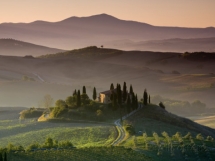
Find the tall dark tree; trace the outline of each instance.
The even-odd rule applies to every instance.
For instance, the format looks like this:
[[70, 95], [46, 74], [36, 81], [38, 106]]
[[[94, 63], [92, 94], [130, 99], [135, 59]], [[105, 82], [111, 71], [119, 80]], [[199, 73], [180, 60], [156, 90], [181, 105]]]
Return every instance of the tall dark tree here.
[[118, 86], [117, 92], [117, 96], [118, 104], [121, 105], [122, 103], [122, 93], [120, 83]]
[[82, 94], [86, 94], [86, 88], [87, 87], [83, 86]]
[[146, 89], [145, 88], [143, 96], [143, 99], [144, 103], [143, 101], [144, 105], [146, 105], [148, 104], [148, 94]]
[[114, 87], [113, 82], [110, 87], [110, 90], [114, 90]]
[[129, 93], [132, 94], [133, 94], [133, 88], [131, 84], [130, 87]]
[[151, 99], [149, 94], [149, 105], [151, 103]]
[[0, 155], [0, 161], [3, 161], [3, 156], [1, 152]]
[[93, 93], [93, 100], [95, 101], [97, 97], [96, 88], [94, 86]]
[[127, 89], [126, 82], [124, 82], [123, 87], [123, 95], [122, 93], [123, 97], [122, 95], [123, 99], [123, 102], [125, 102], [127, 98]]
[[110, 100], [113, 101], [113, 93], [111, 93], [110, 96]]
[[77, 95], [76, 88], [73, 93], [73, 96]]
[[130, 95], [128, 95], [127, 100], [127, 113], [130, 113], [131, 111], [131, 104]]
[[4, 161], [7, 161], [7, 153], [5, 151], [4, 156]]
[[77, 107], [80, 107], [81, 105], [81, 99], [80, 90], [78, 90], [77, 97]]
[[137, 93], [135, 99], [136, 102], [135, 107], [136, 105], [136, 109], [137, 109], [139, 105], [138, 100]]
[[113, 110], [115, 111], [117, 108], [117, 96], [114, 92], [113, 94], [112, 107]]
[[131, 94], [132, 98], [132, 110], [135, 110], [136, 108], [136, 101], [135, 94], [133, 93]]

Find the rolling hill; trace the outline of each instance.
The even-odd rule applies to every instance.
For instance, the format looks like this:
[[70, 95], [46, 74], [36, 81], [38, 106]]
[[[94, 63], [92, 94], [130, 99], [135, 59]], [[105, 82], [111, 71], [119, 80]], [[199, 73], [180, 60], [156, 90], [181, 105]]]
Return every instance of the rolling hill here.
[[64, 51], [65, 50], [63, 50], [52, 48], [47, 47], [33, 44], [17, 40], [11, 39], [0, 39], [0, 55], [17, 56], [24, 56], [29, 55], [34, 56], [38, 56], [46, 54], [52, 54]]
[[[178, 100], [183, 100], [191, 102], [198, 100], [206, 103], [207, 107], [214, 107], [213, 98], [215, 92], [214, 83], [215, 85], [214, 75], [215, 71], [214, 64], [214, 59], [204, 60], [205, 61], [192, 59], [192, 54], [187, 56], [191, 58], [182, 57], [180, 53], [155, 52], [141, 51], [126, 51], [111, 49], [92, 47], [88, 47], [86, 48], [80, 49], [57, 53], [57, 54], [43, 56], [32, 59], [28, 59], [19, 57], [5, 56], [1, 56], [0, 63], [0, 92], [1, 104], [7, 106], [11, 105], [30, 106], [38, 106], [40, 100], [47, 94], [51, 94], [56, 99], [64, 99], [72, 93], [74, 89], [81, 89], [83, 85], [86, 85], [90, 98], [92, 95], [93, 87], [96, 87], [98, 93], [106, 90], [110, 88], [110, 83], [121, 83], [125, 81], [129, 84], [128, 85], [132, 84], [135, 92], [138, 94], [138, 99], [142, 98], [142, 94], [145, 88], [149, 90], [151, 95], [160, 95], [166, 98]], [[22, 78], [24, 75], [30, 78], [34, 78], [35, 82], [27, 81], [23, 81]], [[43, 83], [37, 76], [38, 74], [44, 81]], [[13, 98], [12, 102], [10, 98]]]
[[[70, 49], [79, 48], [85, 46], [104, 45], [108, 47], [115, 47], [114, 42], [118, 40], [125, 40], [125, 39], [137, 42], [143, 41], [156, 40], [171, 39], [178, 38], [182, 39], [199, 38], [204, 38], [215, 37], [215, 28], [211, 27], [205, 28], [191, 28], [173, 27], [153, 26], [145, 23], [137, 22], [133, 21], [121, 20], [109, 15], [105, 14], [101, 14], [88, 17], [71, 17], [67, 19], [57, 22], [53, 22], [37, 21], [30, 23], [4, 23], [0, 24], [0, 38], [10, 37], [37, 44], [41, 44], [47, 46], [60, 48], [65, 49]], [[122, 49], [125, 47], [121, 47]]]
[[195, 52], [199, 51], [211, 52], [215, 52], [215, 39], [214, 37], [212, 38], [199, 38], [185, 39], [177, 38], [173, 39], [157, 40], [149, 40], [137, 42], [126, 40], [120, 40], [112, 42], [110, 42], [109, 46], [114, 46], [114, 48], [119, 48], [127, 50], [135, 50], [150, 51], [169, 52]]
[[[158, 106], [154, 105], [148, 105], [127, 119], [127, 121], [131, 122], [137, 129], [138, 132], [139, 130], [143, 131], [144, 127], [146, 131], [147, 126], [141, 125], [146, 119], [147, 121], [151, 120], [151, 129], [150, 133], [152, 133], [154, 131], [161, 133], [166, 130], [164, 126], [163, 128], [162, 125], [159, 129], [157, 126], [160, 126], [155, 124], [155, 127], [153, 127], [153, 121], [158, 123], [159, 125], [159, 122], [165, 124], [169, 128], [168, 131], [171, 134], [173, 134], [177, 132], [178, 131], [174, 131], [174, 129], [175, 127], [180, 128], [184, 130], [182, 131], [179, 132], [184, 132], [184, 135], [188, 132], [200, 133], [204, 135], [205, 136], [210, 136], [215, 137], [215, 129], [210, 128], [206, 126], [201, 125], [190, 120], [186, 118], [178, 116], [167, 111], [163, 109]], [[171, 126], [174, 127], [174, 128], [171, 129]]]

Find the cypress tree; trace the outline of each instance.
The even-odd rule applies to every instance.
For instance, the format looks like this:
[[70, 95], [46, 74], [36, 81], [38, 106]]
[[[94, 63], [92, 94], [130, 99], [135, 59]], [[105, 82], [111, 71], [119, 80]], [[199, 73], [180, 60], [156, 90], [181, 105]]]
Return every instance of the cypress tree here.
[[132, 85], [130, 85], [130, 89], [129, 93], [132, 94], [133, 93], [133, 89]]
[[80, 90], [78, 90], [77, 97], [77, 107], [80, 107], [81, 105], [81, 101]]
[[74, 92], [73, 91], [73, 96], [77, 95], [76, 88]]
[[5, 151], [4, 156], [4, 161], [7, 161], [7, 153]]
[[117, 97], [115, 93], [113, 93], [112, 107], [114, 111], [115, 110], [117, 109]]
[[120, 83], [118, 86], [118, 92], [117, 90], [118, 94], [117, 93], [118, 97], [117, 95], [118, 100], [118, 104], [121, 105], [122, 103], [122, 93]]
[[0, 155], [0, 161], [3, 161], [3, 156], [1, 152]]
[[149, 105], [151, 103], [150, 96], [149, 94]]
[[135, 98], [136, 104], [136, 109], [138, 109], [139, 103], [138, 105], [138, 100], [137, 93]]
[[95, 101], [97, 97], [96, 88], [94, 86], [93, 93], [93, 100]]
[[114, 87], [113, 82], [110, 87], [110, 90], [114, 90]]
[[125, 102], [127, 97], [127, 89], [126, 82], [124, 82], [123, 87], [123, 102]]
[[83, 86], [82, 94], [86, 94], [86, 88], [87, 87]]
[[144, 98], [143, 97], [144, 105], [146, 105], [148, 104], [148, 97], [147, 90], [145, 88], [143, 96]]
[[111, 101], [113, 101], [113, 93], [111, 93], [110, 98]]
[[136, 99], [134, 93], [132, 93], [132, 110], [135, 110], [136, 108]]
[[130, 108], [131, 104], [130, 95], [128, 95], [127, 100], [127, 113], [130, 113], [131, 112]]

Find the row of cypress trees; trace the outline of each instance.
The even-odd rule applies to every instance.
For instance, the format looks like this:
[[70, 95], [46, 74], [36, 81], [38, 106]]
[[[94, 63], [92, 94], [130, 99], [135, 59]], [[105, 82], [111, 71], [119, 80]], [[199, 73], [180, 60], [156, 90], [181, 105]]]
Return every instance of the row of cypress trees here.
[[[126, 82], [124, 82], [122, 91], [121, 89], [121, 85], [119, 84], [117, 84], [116, 88], [116, 92], [114, 91], [115, 89], [113, 83], [110, 85], [110, 89], [112, 92], [110, 99], [111, 99], [113, 109], [115, 110], [117, 109], [117, 105], [121, 106], [123, 104], [127, 104], [127, 111], [129, 112], [138, 108], [138, 102], [137, 93], [135, 96], [132, 85], [130, 85], [129, 92], [127, 91], [127, 87]], [[147, 91], [145, 88], [143, 95], [143, 104], [145, 105], [150, 104], [150, 95], [148, 95]], [[80, 90], [76, 91], [76, 89], [73, 94], [74, 97], [76, 94], [77, 99], [76, 100], [77, 107], [80, 107], [82, 102], [81, 101], [81, 95]], [[93, 93], [93, 97], [92, 95], [93, 100], [96, 100], [97, 96], [96, 88], [94, 86]], [[86, 92], [86, 88], [87, 87], [83, 86], [82, 91], [82, 95], [86, 95], [88, 97]], [[131, 110], [130, 108], [131, 106]]]
[[[76, 91], [76, 88], [74, 92], [73, 91], [73, 96], [74, 96], [78, 97], [76, 99], [76, 103], [77, 107], [80, 107], [82, 102], [81, 101], [81, 96], [87, 98], [89, 98], [86, 92], [86, 88], [87, 87], [83, 86], [82, 91], [82, 96], [80, 90]], [[94, 86], [93, 93], [93, 100], [96, 100], [97, 96], [96, 88]]]
[[128, 93], [127, 88], [126, 82], [124, 82], [122, 91], [121, 89], [121, 85], [119, 84], [118, 83], [115, 90], [114, 87], [113, 83], [111, 84], [110, 89], [112, 92], [110, 99], [112, 103], [113, 110], [116, 110], [118, 106], [122, 107], [122, 104], [126, 105], [127, 111], [129, 113], [133, 110], [137, 109], [138, 107], [138, 102], [137, 93], [136, 95], [134, 94], [132, 85], [130, 85], [130, 88]]

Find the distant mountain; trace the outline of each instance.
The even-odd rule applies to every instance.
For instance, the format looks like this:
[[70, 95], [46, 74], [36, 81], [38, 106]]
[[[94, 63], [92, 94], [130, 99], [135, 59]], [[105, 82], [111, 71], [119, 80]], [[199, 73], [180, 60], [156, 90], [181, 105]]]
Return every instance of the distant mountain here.
[[211, 37], [213, 38], [202, 38], [182, 39], [178, 39], [180, 38], [161, 40], [155, 40], [145, 41], [135, 42], [128, 40], [120, 40], [111, 42], [106, 46], [110, 46], [116, 48], [121, 48], [125, 50], [135, 50], [152, 51], [171, 52], [195, 52], [200, 51], [211, 52], [215, 52], [215, 37]]
[[73, 17], [57, 22], [53, 22], [37, 21], [30, 23], [4, 23], [0, 24], [0, 38], [10, 37], [16, 39], [20, 39], [25, 41], [43, 45], [48, 46], [66, 49], [71, 49], [83, 47], [88, 46], [97, 46], [109, 44], [113, 41], [126, 39], [131, 40], [137, 42], [141, 41], [158, 40], [178, 38], [182, 39], [199, 38], [204, 38], [215, 37], [215, 28], [211, 27], [207, 28], [193, 28], [171, 27], [160, 27], [138, 22], [121, 20], [106, 14], [97, 15], [88, 17]]
[[34, 56], [39, 56], [45, 54], [52, 54], [64, 51], [64, 50], [57, 49], [53, 48], [49, 48], [44, 46], [41, 46], [25, 42], [12, 39], [0, 39], [0, 55], [4, 55], [21, 56], [29, 55]]

